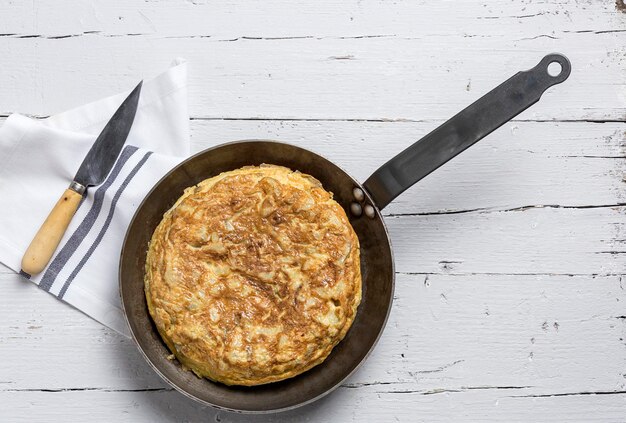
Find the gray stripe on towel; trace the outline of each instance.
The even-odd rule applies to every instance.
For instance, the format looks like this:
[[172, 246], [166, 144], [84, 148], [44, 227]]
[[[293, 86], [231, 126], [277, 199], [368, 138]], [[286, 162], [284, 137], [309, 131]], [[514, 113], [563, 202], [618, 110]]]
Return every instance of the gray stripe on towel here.
[[121, 195], [126, 187], [149, 158], [152, 152], [147, 152], [140, 161], [129, 174], [118, 189], [113, 198], [111, 204], [110, 209], [103, 226], [87, 252], [81, 259], [79, 263], [65, 282], [61, 290], [58, 295], [58, 298], [62, 299], [73, 281], [77, 275], [82, 269], [91, 256], [102, 240], [112, 220], [115, 210], [116, 205]]
[[91, 208], [83, 220], [72, 235], [61, 249], [47, 269], [39, 283], [40, 288], [49, 292], [59, 273], [87, 235], [95, 223], [102, 207], [105, 193], [118, 176], [126, 162], [139, 148], [132, 146], [126, 146], [122, 151], [118, 160], [104, 183], [98, 187], [94, 195], [94, 200]]

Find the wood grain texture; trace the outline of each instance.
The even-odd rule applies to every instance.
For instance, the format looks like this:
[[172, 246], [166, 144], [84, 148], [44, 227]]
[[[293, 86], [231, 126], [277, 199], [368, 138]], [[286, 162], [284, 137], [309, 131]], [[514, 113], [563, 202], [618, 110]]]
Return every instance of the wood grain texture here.
[[[626, 201], [624, 177], [626, 169], [626, 123], [553, 122], [513, 122], [502, 127], [405, 192], [385, 209], [385, 214], [430, 213], [448, 213], [479, 209], [485, 212], [510, 209], [536, 205], [554, 205], [567, 207], [608, 206], [621, 204]], [[310, 149], [335, 162], [362, 182], [381, 165], [443, 122], [370, 122], [268, 121], [192, 120], [191, 125], [192, 148], [196, 151], [229, 141], [253, 138], [277, 139]]]
[[[551, 88], [544, 94], [542, 102], [517, 117], [522, 120], [621, 120], [626, 112], [619, 99], [624, 81], [621, 33], [602, 33], [587, 37], [571, 33], [559, 41], [546, 38], [524, 41], [511, 40], [504, 36], [495, 38], [452, 36], [446, 43], [446, 54], [442, 54], [442, 39], [412, 39], [389, 37], [268, 40], [245, 39], [221, 42], [199, 37], [155, 38], [151, 36], [121, 37], [102, 37], [93, 35], [56, 39], [3, 37], [0, 41], [10, 55], [20, 53], [21, 61], [8, 63], [0, 69], [0, 79], [19, 81], [6, 87], [6, 92], [0, 100], [0, 114], [16, 110], [38, 115], [48, 115], [55, 112], [133, 85], [139, 77], [148, 77], [163, 69], [173, 57], [182, 56], [190, 62], [190, 113], [195, 117], [211, 119], [222, 118], [417, 120], [444, 119], [451, 116], [517, 72], [535, 66], [546, 53], [557, 51], [567, 54], [573, 64], [573, 72], [566, 84]], [[505, 55], [502, 51], [516, 51], [515, 55]], [[58, 63], [73, 64], [70, 70]], [[336, 60], [350, 55], [352, 60]]]
[[[381, 416], [394, 412], [403, 421], [414, 413], [429, 421], [465, 416], [501, 419], [511, 412], [528, 421], [549, 409], [555, 421], [571, 416], [565, 397], [577, 397], [595, 410], [597, 421], [607, 421], [625, 398], [617, 392], [611, 401], [598, 394], [603, 403], [592, 403], [587, 394], [626, 391], [625, 320], [621, 314], [626, 297], [622, 277], [474, 275], [399, 275], [394, 306], [387, 329], [370, 360], [337, 392], [318, 404], [293, 413], [281, 414], [268, 421], [288, 421], [296, 417], [325, 421], [337, 414], [359, 418]], [[50, 407], [59, 415], [70, 408], [79, 416], [88, 414], [92, 400], [101, 405], [92, 418], [124, 418], [125, 412], [148, 419], [156, 413], [180, 420], [198, 421], [202, 416], [220, 415], [226, 421], [234, 416], [196, 406], [164, 385], [142, 359], [132, 343], [68, 307], [59, 307], [57, 300], [14, 275], [6, 274], [1, 277], [2, 288], [15, 301], [2, 305], [9, 319], [0, 339], [5, 359], [0, 364], [0, 397], [9, 407], [4, 409], [7, 416], [20, 416], [31, 402], [35, 403], [34, 415]], [[15, 362], [29, 362], [29, 371], [15, 366]], [[504, 408], [495, 407], [496, 401], [509, 401]], [[371, 409], [363, 408], [370, 401], [377, 401]], [[41, 356], [41, 345], [46, 345], [44, 361]], [[34, 311], [31, 304], [35, 298], [39, 307]], [[538, 403], [544, 404], [537, 408], [523, 409]]]
[[0, 113], [17, 111], [44, 116], [135, 85], [138, 76], [147, 77], [160, 71], [173, 57], [182, 56], [190, 61], [190, 111], [193, 117], [218, 118], [396, 119], [423, 120], [447, 118], [516, 72], [534, 66], [547, 52], [560, 51], [570, 57], [575, 69], [566, 86], [556, 87], [544, 95], [546, 100], [519, 117], [534, 120], [623, 120], [626, 111], [623, 104], [625, 29], [623, 14], [616, 13], [610, 1], [547, 1], [536, 5], [506, 1], [433, 2], [421, 1], [316, 2], [312, 5], [282, 1], [255, 3], [229, 1], [217, 6], [212, 2], [117, 2], [69, 2], [62, 20], [55, 5], [38, 4], [35, 20], [29, 4], [7, 3], [1, 6], [2, 16], [16, 17], [2, 21], [0, 46], [8, 57], [18, 56], [20, 60], [8, 61], [0, 70], [0, 80], [15, 82], [3, 88]]
[[22, 260], [21, 267], [23, 271], [31, 275], [35, 275], [41, 272], [46, 267], [49, 262], [79, 206], [82, 199], [82, 195], [73, 190], [68, 188], [64, 192], [40, 227], [27, 249]]
[[[356, 394], [340, 388], [333, 396], [322, 399], [318, 405], [306, 407], [298, 411], [266, 416], [249, 416], [218, 412], [205, 408], [198, 408], [186, 398], [176, 392], [166, 391], [113, 392], [75, 391], [52, 393], [35, 392], [23, 393], [0, 392], [0, 400], [7, 405], [6, 416], [18, 419], [25, 415], [36, 416], [27, 420], [32, 422], [63, 421], [81, 421], [75, 415], [69, 416], [63, 410], [73, 410], [95, 422], [107, 422], [113, 419], [117, 422], [136, 422], [139, 414], [147, 421], [224, 422], [267, 422], [276, 423], [300, 421], [329, 422], [341, 418], [357, 421], [415, 421], [434, 422], [467, 421], [479, 422], [492, 421], [505, 421], [520, 422], [535, 421], [559, 423], [565, 421], [603, 422], [616, 422], [623, 421], [626, 393], [614, 393], [607, 395], [585, 394], [557, 397], [529, 397], [517, 395], [509, 389], [481, 388], [477, 390], [423, 395], [418, 393], [379, 393], [370, 388]], [[369, 405], [375, 400], [376, 406]]]
[[251, 418], [200, 407], [166, 386], [142, 359], [132, 342], [105, 328], [0, 266], [0, 351], [0, 421], [256, 421], [260, 422], [319, 421], [623, 421], [626, 408], [626, 220], [626, 13], [616, 10], [614, 1], [578, 0], [512, 1], [508, 0], [291, 2], [287, 1], [83, 1], [69, 0], [62, 4], [0, 1], [0, 51], [7, 60], [0, 69], [0, 124], [13, 111], [43, 117], [134, 86], [137, 79], [156, 75], [176, 56], [189, 60], [191, 130], [193, 151], [236, 139], [263, 138], [283, 140], [321, 153], [361, 180], [392, 156], [514, 73], [532, 67], [548, 52], [559, 51], [571, 58], [573, 71], [569, 81], [548, 91], [539, 103], [415, 186], [384, 210], [396, 256], [397, 288], [389, 324], [377, 348], [363, 367], [332, 395], [305, 408], [286, 413]]
[[[591, 207], [618, 207], [626, 202], [626, 122], [597, 123], [583, 122], [513, 122], [502, 127], [405, 192], [385, 209], [386, 215], [411, 214], [451, 214], [474, 211], [484, 213], [532, 207], [583, 209]], [[442, 121], [422, 122], [288, 121], [276, 120], [195, 120], [190, 121], [192, 148], [195, 152], [230, 141], [246, 139], [274, 139], [307, 148], [328, 158], [362, 181], [394, 155], [439, 125]], [[0, 117], [0, 125], [6, 118]]]

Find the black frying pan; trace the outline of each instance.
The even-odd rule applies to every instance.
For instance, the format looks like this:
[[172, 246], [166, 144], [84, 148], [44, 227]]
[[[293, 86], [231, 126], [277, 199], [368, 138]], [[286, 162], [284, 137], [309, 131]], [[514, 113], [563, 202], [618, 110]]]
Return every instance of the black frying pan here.
[[[394, 289], [394, 265], [390, 241], [380, 211], [410, 186], [538, 101], [546, 89], [567, 79], [570, 73], [570, 64], [567, 58], [557, 53], [543, 58], [535, 68], [518, 73], [385, 164], [361, 184], [329, 160], [302, 148], [273, 141], [239, 141], [218, 146], [199, 153], [181, 163], [158, 182], [139, 207], [129, 227], [121, 254], [120, 273], [120, 289], [122, 302], [131, 332], [140, 350], [148, 362], [159, 375], [180, 392], [204, 404], [228, 410], [253, 413], [272, 412], [294, 408], [316, 400], [338, 387], [363, 361], [372, 350], [383, 330], [391, 307]], [[183, 370], [178, 362], [165, 358], [170, 354], [153, 324], [148, 312], [144, 294], [144, 268], [148, 243], [163, 215], [182, 194], [184, 189], [212, 176], [247, 165], [258, 165], [263, 163], [280, 165], [312, 175], [322, 182], [324, 188], [334, 193], [334, 197], [345, 209], [360, 241], [363, 294], [356, 318], [349, 332], [323, 363], [296, 377], [279, 382], [253, 387], [231, 387], [199, 378], [189, 371]], [[560, 73], [552, 77], [548, 72], [548, 64], [557, 63], [561, 66]]]

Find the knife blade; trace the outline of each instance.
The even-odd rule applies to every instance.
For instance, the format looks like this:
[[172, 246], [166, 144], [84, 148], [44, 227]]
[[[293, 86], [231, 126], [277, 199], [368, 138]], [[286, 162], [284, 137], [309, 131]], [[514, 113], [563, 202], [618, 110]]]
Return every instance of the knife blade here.
[[69, 187], [65, 191], [41, 226], [24, 254], [21, 265], [22, 271], [30, 275], [38, 274], [44, 269], [50, 260], [72, 219], [88, 187], [98, 185], [103, 182], [115, 163], [131, 129], [135, 116], [142, 86], [142, 81], [133, 90], [116, 111], [101, 132], [85, 157]]

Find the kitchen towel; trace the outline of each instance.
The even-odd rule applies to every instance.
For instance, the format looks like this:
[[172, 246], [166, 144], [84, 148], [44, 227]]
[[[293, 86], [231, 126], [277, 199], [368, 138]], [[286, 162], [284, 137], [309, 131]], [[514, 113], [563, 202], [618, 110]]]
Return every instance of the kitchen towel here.
[[[177, 59], [170, 69], [153, 79], [144, 82], [134, 123], [118, 159], [103, 184], [89, 189], [46, 269], [38, 275], [23, 275], [43, 289], [118, 332], [130, 337], [121, 307], [118, 285], [118, 267], [120, 253], [126, 230], [138, 205], [156, 182], [189, 154], [190, 146], [187, 101], [187, 69], [183, 60]], [[36, 232], [71, 181], [95, 139], [129, 92], [129, 91], [44, 119], [33, 119], [17, 114], [11, 115], [0, 129], [0, 261], [15, 272], [21, 273], [21, 258]]]

